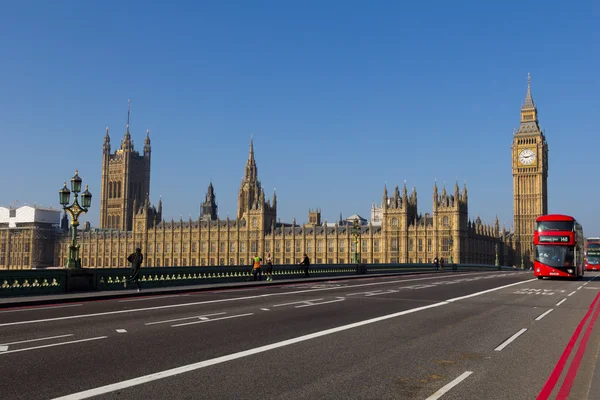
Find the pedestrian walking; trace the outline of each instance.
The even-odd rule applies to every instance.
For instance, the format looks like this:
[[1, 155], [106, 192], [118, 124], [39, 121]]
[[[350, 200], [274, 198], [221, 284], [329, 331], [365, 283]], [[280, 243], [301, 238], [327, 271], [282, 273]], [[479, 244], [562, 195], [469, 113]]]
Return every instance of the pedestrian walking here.
[[439, 266], [439, 262], [437, 257], [435, 257], [433, 261], [434, 272], [435, 271], [437, 271]]
[[265, 269], [266, 281], [273, 281], [272, 275], [273, 271], [273, 266], [272, 259], [270, 253], [267, 256], [267, 258], [265, 264]]
[[126, 289], [128, 282], [134, 282], [137, 286], [137, 291], [140, 292], [141, 288], [139, 281], [140, 277], [140, 270], [143, 259], [143, 256], [141, 252], [141, 248], [137, 247], [135, 252], [131, 254], [127, 257], [127, 261], [131, 264], [131, 273], [130, 277], [125, 280], [124, 285]]
[[299, 263], [299, 265], [303, 265], [304, 273], [304, 277], [308, 278], [310, 277], [309, 272], [310, 261], [306, 253], [305, 252], [303, 261]]
[[444, 261], [443, 257], [441, 258], [440, 259], [440, 271], [443, 272], [444, 268]]
[[256, 281], [260, 281], [261, 279], [261, 263], [262, 259], [260, 256], [256, 255], [253, 260], [253, 280]]

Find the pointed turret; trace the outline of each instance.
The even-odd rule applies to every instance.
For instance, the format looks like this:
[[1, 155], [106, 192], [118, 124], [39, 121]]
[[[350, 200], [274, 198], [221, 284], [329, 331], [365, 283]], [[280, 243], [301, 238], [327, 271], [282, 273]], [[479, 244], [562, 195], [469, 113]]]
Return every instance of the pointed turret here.
[[132, 149], [132, 144], [131, 137], [129, 129], [130, 125], [130, 100], [128, 100], [128, 114], [127, 118], [126, 131], [121, 145], [121, 149], [126, 150]]
[[455, 202], [458, 202], [459, 196], [460, 191], [459, 190], [458, 180], [456, 180], [454, 190], [454, 198]]
[[149, 155], [151, 152], [151, 141], [149, 135], [149, 129], [147, 129], [146, 132], [147, 135], [144, 142], [144, 155]]
[[462, 195], [463, 201], [465, 203], [469, 202], [468, 201], [468, 195], [467, 191], [466, 180], [464, 183]]
[[494, 226], [494, 234], [496, 237], [499, 236], [500, 232], [500, 228], [498, 216], [496, 215]]
[[382, 204], [381, 206], [383, 210], [387, 209], [388, 195], [387, 187], [385, 183], [384, 185], [384, 189], [382, 199]]
[[110, 154], [111, 149], [109, 132], [109, 128], [107, 126], [106, 128], [106, 133], [104, 138], [103, 151], [104, 154]]
[[542, 132], [538, 124], [537, 108], [536, 108], [531, 92], [531, 78], [528, 73], [528, 80], [527, 91], [525, 100], [521, 109], [521, 117], [520, 126], [515, 135], [525, 134], [538, 133]]
[[159, 199], [158, 208], [158, 214], [162, 216], [162, 207], [163, 209], [162, 200], [162, 195]]
[[274, 209], [276, 209], [277, 205], [277, 200], [276, 189], [274, 189], [272, 205], [273, 210]]

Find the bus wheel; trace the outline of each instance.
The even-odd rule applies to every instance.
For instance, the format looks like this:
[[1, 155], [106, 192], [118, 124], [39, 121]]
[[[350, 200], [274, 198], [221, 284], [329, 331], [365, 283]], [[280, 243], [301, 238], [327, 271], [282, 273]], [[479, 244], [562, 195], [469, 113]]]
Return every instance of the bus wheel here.
[[539, 279], [543, 279], [543, 277], [541, 276], [536, 277]]

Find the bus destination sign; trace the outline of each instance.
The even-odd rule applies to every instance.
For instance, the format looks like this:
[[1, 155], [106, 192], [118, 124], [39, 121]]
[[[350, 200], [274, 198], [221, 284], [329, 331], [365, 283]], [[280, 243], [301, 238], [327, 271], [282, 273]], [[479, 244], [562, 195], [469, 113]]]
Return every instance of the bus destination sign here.
[[567, 243], [571, 240], [569, 236], [554, 236], [540, 235], [539, 240], [540, 243]]

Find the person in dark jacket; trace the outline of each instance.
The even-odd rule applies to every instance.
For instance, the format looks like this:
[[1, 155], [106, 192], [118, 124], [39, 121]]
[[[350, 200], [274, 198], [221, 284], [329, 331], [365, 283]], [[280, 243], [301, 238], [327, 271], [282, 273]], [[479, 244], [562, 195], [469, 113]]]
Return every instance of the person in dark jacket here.
[[265, 265], [266, 269], [265, 270], [266, 279], [267, 281], [271, 281], [273, 280], [272, 276], [273, 272], [273, 264], [270, 252], [267, 256], [266, 262]]
[[298, 264], [301, 265], [302, 265], [304, 270], [304, 275], [306, 278], [310, 277], [309, 274], [309, 270], [310, 262], [308, 257], [306, 253], [305, 252], [303, 261]]
[[127, 259], [128, 262], [131, 263], [131, 274], [129, 278], [125, 281], [124, 286], [127, 287], [127, 282], [135, 282], [137, 286], [137, 291], [140, 293], [141, 289], [139, 281], [140, 277], [140, 270], [143, 259], [143, 256], [141, 252], [141, 248], [137, 247], [135, 252], [129, 255]]

